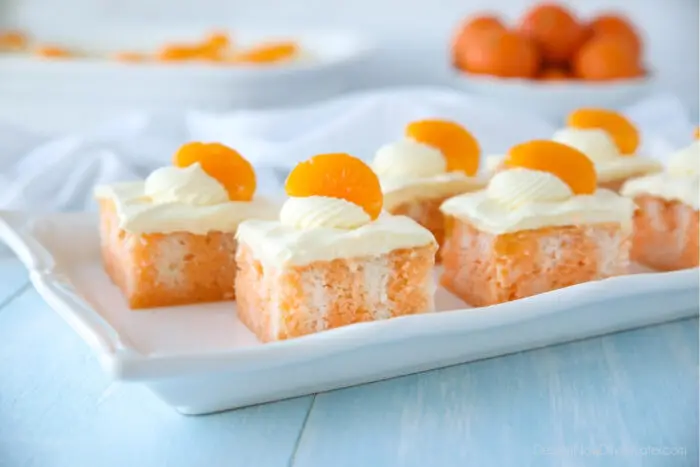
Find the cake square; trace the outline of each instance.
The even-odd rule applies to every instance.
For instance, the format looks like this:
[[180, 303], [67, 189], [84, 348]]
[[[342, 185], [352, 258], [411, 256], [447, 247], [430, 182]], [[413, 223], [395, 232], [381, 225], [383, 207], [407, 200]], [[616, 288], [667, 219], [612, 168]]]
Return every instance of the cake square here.
[[442, 245], [444, 236], [444, 219], [440, 209], [441, 204], [446, 200], [460, 194], [481, 189], [487, 182], [477, 174], [480, 160], [480, 146], [472, 134], [461, 125], [453, 121], [429, 119], [410, 122], [406, 128], [406, 137], [380, 147], [375, 155], [372, 165], [373, 169], [380, 179], [384, 200], [384, 210], [395, 215], [403, 215], [411, 218], [432, 232], [439, 245]]
[[630, 239], [619, 223], [607, 223], [550, 227], [499, 234], [483, 231], [466, 221], [452, 217], [443, 253], [444, 272], [440, 284], [473, 306], [483, 306], [501, 303], [527, 297], [573, 285], [628, 273]]
[[628, 273], [634, 205], [630, 200], [608, 190], [595, 188], [597, 181], [593, 164], [583, 153], [566, 145], [551, 141], [531, 141], [510, 149], [506, 167], [495, 175], [483, 191], [461, 195], [447, 201], [440, 207], [446, 218], [446, 238], [442, 253], [443, 272], [440, 283], [472, 306], [486, 306], [519, 299], [577, 284]]
[[211, 231], [205, 234], [194, 234], [186, 231], [167, 233], [136, 234], [121, 229], [113, 201], [103, 199], [100, 203], [100, 220], [101, 252], [105, 269], [112, 280], [121, 290], [131, 308], [136, 309], [235, 299], [234, 285], [236, 269], [235, 256], [236, 244], [234, 232]]
[[634, 234], [632, 250], [633, 260], [658, 270], [667, 271], [696, 267], [700, 264], [698, 243], [699, 239], [700, 179], [700, 141], [696, 141], [670, 156], [665, 172], [629, 180], [621, 189], [622, 194], [634, 200], [638, 207], [634, 219]]
[[235, 299], [235, 258], [236, 244], [235, 233], [240, 221], [252, 218], [270, 219], [277, 216], [278, 207], [263, 198], [254, 198], [255, 176], [252, 166], [235, 151], [217, 143], [187, 143], [175, 155], [175, 165], [159, 168], [142, 181], [119, 183], [95, 187], [95, 194], [99, 204], [101, 252], [105, 270], [114, 283], [120, 288], [131, 309], [181, 305]]
[[[261, 341], [266, 342], [298, 337], [351, 324], [434, 311], [434, 279], [432, 270], [437, 246], [430, 232], [406, 217], [384, 215], [370, 224], [351, 231], [319, 228], [302, 231], [271, 221], [247, 221], [241, 224], [238, 234], [236, 293], [239, 318]], [[402, 239], [386, 244], [387, 234], [400, 231]]]

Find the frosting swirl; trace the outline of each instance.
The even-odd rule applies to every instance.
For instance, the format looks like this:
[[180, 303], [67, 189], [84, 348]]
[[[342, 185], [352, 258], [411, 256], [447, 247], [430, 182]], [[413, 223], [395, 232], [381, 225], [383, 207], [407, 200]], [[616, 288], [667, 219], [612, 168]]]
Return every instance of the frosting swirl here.
[[578, 129], [566, 128], [558, 131], [553, 135], [552, 140], [572, 147], [579, 150], [595, 163], [599, 163], [620, 157], [621, 155], [614, 141], [605, 130], [597, 129]]
[[653, 174], [648, 176], [631, 179], [626, 182], [621, 189], [621, 194], [631, 198], [644, 195], [656, 196], [669, 201], [678, 201], [693, 207], [696, 211], [700, 206], [700, 142], [696, 141], [685, 148], [673, 154], [670, 158], [665, 172]]
[[677, 176], [696, 176], [700, 175], [700, 141], [695, 141], [687, 147], [677, 152], [670, 157], [667, 167], [667, 170], [669, 174]]
[[446, 172], [446, 161], [441, 152], [437, 149], [410, 139], [406, 139], [382, 146], [377, 152], [371, 167], [380, 178], [422, 178], [435, 176]]
[[160, 168], [151, 173], [145, 181], [144, 188], [144, 193], [154, 204], [178, 203], [196, 206], [206, 206], [229, 202], [228, 194], [226, 190], [218, 181], [207, 174], [202, 168], [198, 162], [185, 168], [180, 168], [171, 166]]
[[289, 226], [299, 229], [330, 228], [348, 230], [356, 228], [369, 223], [372, 219], [361, 207], [344, 199], [320, 196], [311, 196], [307, 197], [290, 197], [284, 204], [280, 212], [280, 220], [283, 225]]
[[523, 204], [531, 202], [554, 202], [567, 200], [573, 196], [571, 188], [559, 178], [548, 172], [517, 168], [498, 172], [491, 180], [486, 190], [489, 197], [501, 203], [511, 209], [516, 209]]

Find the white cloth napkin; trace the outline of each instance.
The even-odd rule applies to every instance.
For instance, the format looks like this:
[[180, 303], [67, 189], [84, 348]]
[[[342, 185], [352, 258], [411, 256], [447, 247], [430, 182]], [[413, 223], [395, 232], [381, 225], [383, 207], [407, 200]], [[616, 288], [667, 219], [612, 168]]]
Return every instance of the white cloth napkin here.
[[[146, 177], [151, 170], [168, 163], [177, 147], [187, 141], [220, 141], [237, 149], [257, 167], [261, 193], [278, 191], [284, 174], [298, 162], [318, 153], [329, 152], [348, 152], [369, 161], [379, 146], [401, 137], [404, 125], [409, 121], [420, 118], [437, 117], [453, 119], [467, 126], [481, 142], [484, 154], [501, 154], [514, 144], [529, 139], [550, 137], [557, 125], [530, 114], [498, 107], [461, 93], [437, 88], [402, 88], [358, 93], [300, 109], [249, 111], [238, 111], [219, 115], [191, 112], [183, 115], [161, 114], [137, 114], [125, 117], [88, 132], [46, 141], [20, 129], [0, 126], [0, 209], [72, 210], [95, 209], [91, 188], [98, 184]], [[670, 96], [656, 96], [629, 109], [627, 113], [641, 128], [644, 136], [642, 152], [660, 158], [690, 141], [693, 128], [682, 105]]]

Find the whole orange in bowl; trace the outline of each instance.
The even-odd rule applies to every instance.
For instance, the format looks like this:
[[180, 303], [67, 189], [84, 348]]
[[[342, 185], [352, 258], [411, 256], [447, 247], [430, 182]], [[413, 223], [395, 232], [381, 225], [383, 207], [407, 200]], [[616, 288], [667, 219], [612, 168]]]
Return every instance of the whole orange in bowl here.
[[460, 25], [453, 37], [451, 48], [452, 61], [455, 66], [462, 68], [462, 62], [461, 58], [464, 48], [467, 47], [469, 42], [475, 40], [481, 34], [493, 31], [503, 31], [506, 29], [504, 25], [498, 17], [489, 15], [482, 15], [469, 18]]
[[566, 65], [584, 42], [587, 36], [586, 28], [580, 24], [573, 14], [562, 6], [556, 4], [544, 3], [536, 6], [527, 12], [521, 20], [517, 28], [520, 33], [533, 40], [541, 50], [543, 61], [548, 64], [559, 65]]
[[638, 78], [644, 75], [644, 69], [640, 58], [626, 39], [613, 35], [595, 36], [585, 44], [577, 54], [573, 63], [574, 74], [579, 78], [590, 81], [605, 81]]
[[617, 108], [628, 105], [649, 94], [655, 86], [653, 76], [643, 66], [640, 37], [623, 16], [608, 14], [596, 17], [589, 24], [567, 8], [550, 0], [541, 1], [528, 10], [512, 29], [495, 16], [483, 15], [464, 22], [451, 42], [454, 71], [453, 82], [455, 87], [504, 106], [516, 108], [553, 119], [561, 119], [574, 110], [583, 107]]
[[566, 69], [562, 67], [546, 67], [541, 70], [537, 76], [537, 79], [541, 81], [562, 81], [567, 80], [572, 78], [570, 72]]
[[603, 14], [596, 17], [589, 23], [588, 28], [589, 32], [595, 37], [607, 35], [613, 35], [628, 42], [634, 54], [639, 57], [641, 55], [643, 44], [640, 35], [630, 21], [620, 15], [609, 13], [611, 14]]
[[540, 52], [532, 41], [516, 32], [504, 30], [500, 31], [493, 30], [486, 34], [477, 35], [474, 39], [464, 43], [460, 49], [457, 62], [462, 70], [473, 74], [488, 75], [505, 78], [534, 78], [540, 68]]

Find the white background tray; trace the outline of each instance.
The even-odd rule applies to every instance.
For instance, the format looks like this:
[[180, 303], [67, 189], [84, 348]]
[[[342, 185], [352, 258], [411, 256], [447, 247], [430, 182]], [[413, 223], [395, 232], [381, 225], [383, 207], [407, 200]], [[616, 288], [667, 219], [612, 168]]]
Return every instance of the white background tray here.
[[105, 370], [116, 380], [143, 383], [165, 402], [184, 414], [201, 414], [348, 386], [609, 332], [698, 315], [698, 269], [667, 273], [642, 273], [584, 284], [505, 304], [473, 309], [440, 288], [437, 299], [438, 313], [360, 324], [282, 342], [261, 345], [237, 319], [233, 302], [132, 312], [101, 269], [96, 219], [93, 214], [33, 215], [15, 212], [0, 212], [0, 236], [17, 254], [29, 270], [32, 283], [48, 303], [81, 335], [97, 354]]

